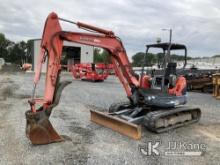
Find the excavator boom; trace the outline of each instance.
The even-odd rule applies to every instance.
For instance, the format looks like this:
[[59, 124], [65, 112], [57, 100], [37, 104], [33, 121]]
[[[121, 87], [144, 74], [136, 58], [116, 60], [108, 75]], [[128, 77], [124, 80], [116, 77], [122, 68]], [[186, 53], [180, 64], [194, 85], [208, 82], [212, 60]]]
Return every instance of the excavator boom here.
[[[26, 131], [27, 136], [33, 144], [45, 144], [60, 141], [62, 141], [62, 137], [59, 136], [53, 128], [49, 120], [49, 117], [53, 108], [58, 104], [62, 89], [71, 82], [59, 82], [59, 75], [61, 70], [61, 66], [60, 62], [62, 53], [63, 43], [64, 40], [77, 43], [105, 48], [111, 54], [111, 58], [115, 71], [119, 78], [126, 92], [128, 97], [132, 100], [132, 88], [139, 86], [139, 82], [134, 75], [127, 56], [123, 45], [119, 38], [111, 31], [92, 26], [84, 23], [78, 22], [77, 23], [58, 17], [55, 13], [51, 13], [46, 20], [42, 37], [41, 46], [41, 52], [38, 59], [37, 69], [35, 73], [34, 82], [34, 87], [32, 99], [28, 101], [32, 109], [28, 111], [27, 110], [26, 115], [27, 122]], [[46, 58], [48, 59], [48, 63], [46, 77], [44, 96], [44, 98], [42, 99], [35, 98], [35, 89], [40, 79], [42, 66]], [[68, 22], [77, 25], [78, 27], [88, 31], [97, 32], [95, 33], [87, 33], [75, 32], [63, 31], [59, 22], [59, 20]], [[40, 104], [40, 108], [36, 109], [36, 104]]]

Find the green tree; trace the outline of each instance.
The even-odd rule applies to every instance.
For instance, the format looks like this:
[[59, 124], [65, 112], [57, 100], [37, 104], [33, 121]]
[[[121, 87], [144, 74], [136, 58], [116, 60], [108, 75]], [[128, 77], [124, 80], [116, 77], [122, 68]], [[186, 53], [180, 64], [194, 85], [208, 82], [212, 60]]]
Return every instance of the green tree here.
[[8, 51], [9, 47], [13, 46], [14, 43], [11, 41], [7, 39], [6, 38], [4, 34], [0, 33], [0, 57], [4, 58], [7, 62], [9, 59], [8, 58], [9, 52]]
[[94, 48], [94, 63], [103, 63], [107, 64], [111, 63], [110, 55], [108, 51], [106, 49], [98, 48]]
[[[162, 66], [162, 65], [164, 61], [164, 54], [162, 53], [152, 54], [154, 53], [148, 53], [146, 57], [145, 66], [151, 66], [156, 64], [160, 66]], [[136, 53], [136, 54], [132, 56], [132, 66], [139, 67], [141, 67], [143, 63], [145, 53], [141, 52], [140, 52]], [[178, 55], [174, 54], [171, 55], [171, 60], [174, 61], [183, 61], [185, 58], [185, 56]], [[187, 57], [187, 61], [189, 59], [192, 59], [192, 57]]]
[[27, 54], [27, 46], [26, 42], [22, 41], [17, 43], [16, 43], [11, 47], [10, 47], [8, 51], [9, 51], [9, 56], [8, 61], [10, 61], [10, 62], [22, 65], [23, 62], [27, 62], [25, 61]]
[[158, 67], [161, 67], [163, 65], [164, 59], [164, 54], [162, 53], [157, 53], [156, 55], [157, 59], [157, 63]]
[[212, 56], [213, 58], [218, 57], [220, 57], [220, 55], [216, 55]]
[[136, 53], [136, 54], [132, 56], [132, 66], [137, 67], [141, 67], [144, 63], [145, 65], [146, 66], [151, 66], [155, 64], [156, 62], [157, 64], [157, 57], [156, 55], [152, 53], [148, 53], [146, 57], [146, 61], [144, 62], [144, 59], [145, 53], [141, 52], [140, 52]]
[[146, 66], [151, 66], [157, 63], [157, 56], [156, 55], [152, 53], [148, 53], [146, 57], [146, 63], [145, 61]]
[[0, 57], [4, 58], [7, 62], [10, 62], [18, 64], [22, 64], [24, 62], [29, 62], [31, 61], [30, 57], [30, 53], [28, 56], [27, 47], [27, 43], [24, 41], [22, 41], [15, 43], [6, 38], [4, 34], [0, 33]]
[[32, 46], [33, 42], [34, 41], [28, 40], [26, 44], [26, 57], [25, 61], [28, 63], [31, 63], [32, 61], [32, 53], [31, 55], [32, 51], [31, 53], [32, 49], [33, 44]]
[[132, 66], [137, 67], [141, 67], [143, 62], [143, 60], [145, 53], [141, 52], [140, 52], [136, 53], [136, 54], [132, 56]]

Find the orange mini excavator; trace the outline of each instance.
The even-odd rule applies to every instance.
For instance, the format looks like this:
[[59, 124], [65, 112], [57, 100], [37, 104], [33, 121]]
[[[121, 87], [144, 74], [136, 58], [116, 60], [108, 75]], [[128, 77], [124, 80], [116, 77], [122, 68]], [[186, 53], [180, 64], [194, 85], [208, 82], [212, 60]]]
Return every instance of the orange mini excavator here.
[[[164, 76], [162, 80], [162, 84], [160, 89], [155, 88], [151, 83], [151, 77], [142, 73], [139, 80], [133, 71], [128, 59], [125, 49], [120, 39], [113, 32], [79, 22], [75, 22], [58, 17], [56, 13], [51, 13], [48, 17], [45, 24], [41, 44], [41, 53], [39, 56], [38, 66], [34, 78], [34, 85], [32, 97], [29, 101], [31, 109], [25, 113], [27, 122], [26, 129], [26, 134], [33, 144], [45, 144], [62, 141], [63, 139], [54, 129], [49, 121], [49, 117], [54, 107], [58, 104], [63, 88], [71, 82], [66, 81], [60, 83], [59, 79], [61, 70], [61, 63], [60, 65], [63, 45], [63, 41], [75, 42], [82, 44], [105, 48], [111, 56], [111, 60], [116, 74], [123, 86], [126, 92], [129, 101], [125, 102], [115, 103], [109, 108], [109, 112], [104, 113], [102, 112], [91, 110], [91, 121], [112, 129], [120, 133], [135, 139], [141, 139], [141, 125], [145, 126], [149, 129], [155, 132], [161, 132], [192, 123], [196, 122], [200, 119], [201, 112], [199, 108], [194, 108], [186, 106], [182, 106], [186, 103], [186, 81], [184, 77], [176, 75], [176, 79], [171, 80], [169, 79], [175, 76], [175, 71], [176, 64], [164, 62]], [[42, 65], [47, 57], [48, 62], [45, 85], [44, 98], [42, 99], [35, 98], [35, 90], [40, 78]], [[90, 31], [90, 33], [72, 32], [62, 30], [59, 21], [63, 21], [71, 23], [85, 30]], [[166, 52], [171, 46], [165, 46], [163, 48]], [[172, 86], [171, 83], [167, 82], [172, 81]], [[177, 82], [173, 83], [174, 80]]]

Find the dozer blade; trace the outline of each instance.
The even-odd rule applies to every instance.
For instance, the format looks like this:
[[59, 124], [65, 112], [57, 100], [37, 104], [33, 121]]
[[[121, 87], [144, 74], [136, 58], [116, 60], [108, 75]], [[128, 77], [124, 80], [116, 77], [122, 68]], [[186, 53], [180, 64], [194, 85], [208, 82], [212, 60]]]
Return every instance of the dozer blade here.
[[111, 129], [122, 134], [134, 139], [137, 140], [141, 138], [141, 126], [131, 123], [119, 118], [114, 116], [107, 113], [105, 113], [98, 111], [90, 110], [91, 114], [91, 121], [98, 124]]
[[49, 116], [45, 110], [43, 111], [38, 111], [34, 113], [32, 111], [28, 111], [25, 113], [26, 117], [26, 122], [27, 120], [26, 127], [26, 135], [30, 140], [32, 143], [33, 144], [48, 144], [50, 143], [63, 141], [62, 137], [55, 131], [52, 125], [49, 120]]

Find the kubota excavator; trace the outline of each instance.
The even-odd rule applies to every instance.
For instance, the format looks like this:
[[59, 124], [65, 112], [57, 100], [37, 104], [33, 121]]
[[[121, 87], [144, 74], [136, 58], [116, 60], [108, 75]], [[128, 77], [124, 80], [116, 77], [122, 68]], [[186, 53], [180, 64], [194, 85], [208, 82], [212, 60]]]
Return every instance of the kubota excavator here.
[[[75, 22], [58, 17], [56, 13], [51, 13], [48, 17], [45, 24], [41, 44], [41, 53], [39, 56], [38, 66], [34, 78], [34, 85], [32, 97], [29, 101], [31, 109], [25, 113], [27, 122], [26, 129], [26, 134], [33, 144], [47, 144], [49, 143], [63, 141], [63, 139], [54, 129], [49, 121], [49, 117], [54, 107], [58, 104], [63, 88], [71, 82], [66, 81], [62, 82], [59, 81], [61, 67], [60, 62], [64, 40], [92, 46], [101, 47], [109, 51], [115, 72], [126, 92], [129, 102], [113, 104], [109, 109], [109, 112], [104, 113], [99, 111], [91, 110], [91, 121], [101, 125], [105, 126], [121, 133], [135, 139], [140, 139], [141, 135], [141, 129], [140, 125], [144, 125], [151, 130], [157, 132], [161, 132], [184, 125], [198, 121], [200, 117], [201, 113], [199, 108], [196, 108], [181, 106], [186, 103], [186, 97], [185, 93], [186, 81], [184, 77], [180, 76], [178, 77], [175, 85], [168, 89], [163, 84], [161, 89], [155, 89], [151, 88], [150, 81], [151, 78], [147, 75], [141, 74], [140, 81], [134, 73], [130, 64], [124, 47], [120, 39], [113, 32], [79, 22]], [[46, 57], [48, 60], [44, 95], [43, 99], [35, 98], [35, 89], [40, 79], [41, 69]], [[60, 25], [59, 20], [71, 23], [76, 25], [80, 28], [91, 32], [93, 33], [70, 32], [62, 30]], [[167, 73], [176, 68], [174, 64], [168, 63], [169, 64], [164, 63], [166, 76], [166, 77], [173, 74]]]

